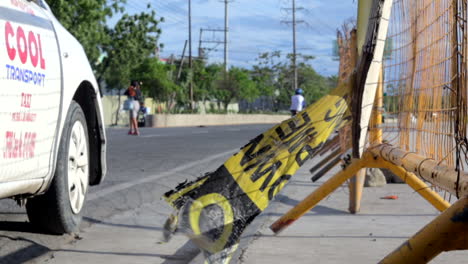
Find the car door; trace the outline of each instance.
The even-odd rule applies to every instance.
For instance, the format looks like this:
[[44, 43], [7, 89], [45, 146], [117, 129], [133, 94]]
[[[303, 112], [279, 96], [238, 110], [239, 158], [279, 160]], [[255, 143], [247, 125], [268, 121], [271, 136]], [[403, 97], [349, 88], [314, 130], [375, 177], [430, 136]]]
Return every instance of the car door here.
[[54, 152], [57, 136], [61, 99], [61, 66], [58, 45], [52, 25], [39, 1], [13, 0], [1, 0], [0, 5], [0, 147], [0, 182], [34, 179], [51, 175], [53, 170]]

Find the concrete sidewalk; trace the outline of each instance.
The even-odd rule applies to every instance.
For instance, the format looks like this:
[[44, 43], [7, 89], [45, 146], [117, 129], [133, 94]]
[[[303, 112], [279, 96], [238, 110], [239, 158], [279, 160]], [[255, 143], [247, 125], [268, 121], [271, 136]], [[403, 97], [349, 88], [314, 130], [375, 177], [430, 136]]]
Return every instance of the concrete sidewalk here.
[[[326, 180], [322, 179], [316, 183], [312, 183], [307, 168], [303, 167], [290, 183], [277, 198], [275, 202], [257, 219], [262, 225], [249, 241], [240, 258], [241, 263], [269, 264], [274, 263], [319, 263], [332, 264], [355, 263], [377, 263], [438, 215], [438, 211], [405, 184], [388, 184], [383, 187], [365, 188], [360, 213], [356, 215], [348, 214], [348, 188], [344, 185], [322, 201], [312, 210], [290, 226], [277, 236], [268, 228], [271, 224]], [[440, 255], [430, 263], [437, 263], [464, 264], [468, 263], [468, 251], [452, 251]], [[397, 194], [398, 200], [385, 200], [380, 197]]]
[[[302, 199], [321, 183], [312, 183], [307, 169], [312, 166], [308, 163], [295, 175], [293, 179], [266, 211], [256, 218], [244, 233], [240, 248], [231, 263], [265, 264], [280, 263], [320, 263], [329, 264], [358, 263], [376, 263], [434, 218], [439, 213], [405, 184], [394, 184], [379, 188], [365, 188], [364, 192], [361, 213], [352, 216], [347, 212], [348, 202], [348, 189], [344, 185], [312, 210], [276, 237], [269, 229], [270, 224]], [[168, 243], [163, 244], [159, 243], [162, 233], [162, 227], [167, 216], [171, 213], [171, 208], [162, 206], [164, 201], [156, 200], [152, 203], [145, 205], [132, 211], [127, 211], [113, 218], [95, 223], [80, 234], [81, 239], [51, 250], [50, 254], [29, 263], [71, 264], [86, 263], [100, 264], [157, 263], [175, 264], [180, 263], [204, 263], [201, 254], [183, 235], [177, 235]], [[444, 253], [430, 263], [468, 264], [468, 251]], [[384, 200], [379, 198], [388, 195], [397, 195], [399, 200]]]
[[59, 248], [51, 248], [49, 254], [27, 263], [70, 264], [81, 264], [85, 263], [96, 264], [145, 264], [149, 263], [154, 264], [159, 263], [176, 264], [189, 263], [199, 254], [199, 250], [194, 246], [189, 243], [187, 237], [183, 235], [175, 235], [169, 243], [161, 243], [162, 237], [163, 223], [172, 210], [162, 211], [158, 210], [156, 204], [147, 204], [133, 211], [126, 212], [105, 221], [100, 221], [95, 223], [90, 227], [85, 229], [79, 234], [79, 238], [71, 243], [63, 245]]

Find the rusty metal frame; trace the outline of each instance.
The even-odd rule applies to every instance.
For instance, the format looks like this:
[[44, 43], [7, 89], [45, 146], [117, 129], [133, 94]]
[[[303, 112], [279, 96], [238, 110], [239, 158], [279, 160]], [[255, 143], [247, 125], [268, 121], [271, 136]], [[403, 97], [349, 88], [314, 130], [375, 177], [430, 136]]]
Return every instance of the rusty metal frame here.
[[384, 264], [393, 264], [410, 263], [415, 264], [428, 262], [444, 251], [461, 250], [468, 250], [468, 197], [464, 197], [458, 201], [409, 239], [393, 252], [388, 255], [379, 263]]
[[[450, 207], [450, 203], [446, 201], [436, 192], [430, 188], [420, 179], [413, 173], [408, 171], [402, 167], [387, 160], [380, 156], [378, 152], [365, 151], [361, 159], [355, 159], [347, 166], [345, 170], [341, 171], [329, 179], [298, 204], [270, 226], [273, 232], [278, 233], [290, 225], [318, 204], [322, 200], [343, 184], [347, 180], [354, 176], [358, 171], [364, 168], [385, 168], [389, 169], [398, 176], [414, 190], [435, 207], [438, 211], [443, 211]], [[374, 148], [375, 150], [379, 148]]]

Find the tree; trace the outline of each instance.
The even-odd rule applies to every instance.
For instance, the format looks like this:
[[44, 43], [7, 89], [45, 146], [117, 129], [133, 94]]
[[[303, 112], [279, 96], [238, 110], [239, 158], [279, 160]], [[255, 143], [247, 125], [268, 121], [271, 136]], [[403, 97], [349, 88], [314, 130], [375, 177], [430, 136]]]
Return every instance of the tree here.
[[325, 95], [328, 94], [331, 89], [335, 87], [330, 85], [330, 83], [327, 78], [319, 74], [309, 65], [301, 63], [298, 68], [298, 72], [299, 80], [298, 82], [300, 87], [304, 90], [304, 96], [306, 100], [307, 104], [311, 104], [315, 102]]
[[244, 69], [234, 67], [230, 70], [230, 74], [233, 74], [234, 79], [238, 86], [239, 92], [237, 100], [241, 100], [243, 99], [248, 101], [251, 102], [262, 95], [255, 82], [251, 79], [249, 71]]
[[223, 69], [222, 65], [216, 64], [205, 65], [203, 61], [196, 61], [194, 69], [194, 97], [195, 101], [202, 101], [204, 104], [207, 100], [216, 99], [216, 91], [217, 89], [216, 82], [219, 76]]
[[[156, 14], [153, 9], [150, 13], [141, 13], [132, 15], [124, 14], [112, 29], [108, 28], [105, 33], [109, 36], [109, 42], [103, 44], [102, 48], [103, 52], [106, 56], [98, 67], [98, 80], [105, 80], [108, 85], [115, 89], [123, 89], [132, 78], [132, 74], [139, 65], [155, 51], [158, 46], [158, 41], [161, 31], [158, 25], [162, 20], [156, 19]], [[151, 6], [147, 5], [148, 10], [151, 10]]]
[[147, 8], [150, 11], [132, 15], [123, 14], [114, 27], [110, 27], [107, 23], [108, 19], [117, 13], [123, 12], [126, 0], [77, 0], [73, 1], [59, 0], [50, 0], [48, 2], [52, 10], [57, 18], [67, 30], [75, 36], [82, 45], [94, 70], [99, 82], [105, 80], [108, 85], [113, 88], [120, 89], [127, 85], [131, 77], [131, 72], [146, 58], [156, 49], [159, 36], [161, 32], [158, 25], [163, 19], [160, 20], [156, 19], [156, 13], [148, 3]]
[[[96, 72], [98, 83], [104, 81], [110, 89], [115, 89], [119, 91], [119, 103], [121, 99], [120, 96], [122, 88], [126, 88], [130, 80], [134, 79], [133, 73], [141, 64], [146, 59], [156, 50], [158, 38], [161, 32], [158, 26], [159, 20], [155, 18], [156, 15], [154, 9], [149, 13], [141, 13], [132, 15], [124, 14], [116, 24], [114, 28], [107, 28], [106, 33], [110, 41], [102, 44], [102, 51], [105, 56], [100, 64], [96, 65]], [[116, 124], [119, 117], [119, 111], [117, 108], [116, 119]], [[148, 11], [152, 7], [148, 4]]]
[[95, 69], [102, 52], [101, 49], [102, 43], [109, 42], [108, 35], [106, 34], [107, 20], [115, 14], [115, 13], [123, 11], [123, 5], [127, 0], [95, 0], [91, 1], [87, 0], [76, 0], [72, 1], [64, 0], [47, 0], [48, 3], [54, 14], [64, 27], [77, 38], [83, 46], [93, 69]]
[[[292, 54], [287, 54], [285, 59], [279, 51], [270, 53], [261, 53], [257, 59], [257, 65], [253, 65], [253, 79], [260, 90], [262, 95], [274, 95], [277, 90], [277, 95], [276, 99], [280, 105], [290, 105], [290, 99], [294, 92], [291, 88], [292, 86], [292, 68], [291, 63]], [[336, 87], [336, 76], [328, 77], [323, 76], [317, 73], [309, 63], [315, 57], [308, 55], [298, 54], [298, 86], [304, 90], [306, 99], [309, 104], [315, 102], [324, 95], [328, 93], [330, 89]]]
[[275, 84], [277, 79], [277, 69], [278, 68], [274, 67], [279, 65], [274, 61], [282, 56], [279, 51], [271, 52], [271, 54], [267, 52], [265, 53], [261, 53], [257, 59], [258, 64], [253, 66], [252, 73], [252, 79], [256, 84], [259, 91], [261, 95], [268, 96], [272, 96], [277, 88]]
[[219, 88], [216, 94], [218, 101], [223, 103], [224, 109], [227, 112], [228, 105], [235, 99], [245, 99], [251, 101], [259, 96], [259, 92], [256, 88], [255, 82], [250, 79], [249, 73], [247, 70], [235, 67], [232, 67], [227, 74], [226, 79], [223, 73], [218, 74], [218, 78], [217, 83]]
[[175, 104], [175, 102], [183, 96], [182, 92], [182, 87], [176, 84], [173, 80], [173, 73], [175, 70], [175, 66], [161, 63], [157, 58], [146, 58], [140, 66], [135, 69], [134, 74], [135, 78], [143, 82], [141, 87], [142, 91], [156, 101], [162, 102], [166, 103], [166, 109], [171, 111]]

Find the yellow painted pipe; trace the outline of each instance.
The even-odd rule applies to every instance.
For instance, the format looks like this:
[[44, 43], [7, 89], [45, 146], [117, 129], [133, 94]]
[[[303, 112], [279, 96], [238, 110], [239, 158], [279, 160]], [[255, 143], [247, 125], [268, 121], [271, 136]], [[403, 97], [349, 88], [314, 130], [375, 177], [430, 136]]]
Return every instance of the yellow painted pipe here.
[[376, 167], [381, 168], [385, 168], [389, 169], [396, 175], [400, 178], [427, 201], [432, 205], [438, 210], [442, 212], [449, 208], [451, 204], [442, 198], [438, 193], [434, 191], [429, 187], [418, 177], [414, 174], [407, 171], [403, 168], [395, 165], [389, 162], [385, 161], [379, 158], [375, 162]]
[[348, 209], [351, 214], [355, 214], [359, 212], [360, 211], [362, 196], [364, 185], [366, 174], [366, 169], [364, 168], [358, 171], [354, 176], [350, 178], [348, 186], [349, 188], [349, 209]]
[[[379, 79], [379, 83], [377, 86], [376, 94], [372, 116], [372, 128], [369, 132], [369, 139], [371, 145], [378, 145], [382, 143], [382, 134], [383, 134], [381, 126], [382, 122], [383, 96], [383, 68], [381, 68]], [[365, 181], [366, 173], [367, 169], [362, 169], [355, 175], [357, 176], [351, 178], [349, 184], [349, 213], [355, 214], [360, 211], [363, 190]]]
[[428, 262], [444, 251], [459, 250], [468, 250], [468, 196], [458, 201], [404, 243], [398, 248], [383, 259], [379, 264], [398, 264], [407, 263], [416, 264]]
[[307, 212], [313, 208], [322, 200], [344, 183], [346, 180], [351, 178], [357, 172], [363, 168], [385, 168], [389, 169], [401, 178], [412, 188], [425, 199], [441, 212], [450, 207], [450, 204], [443, 199], [437, 192], [433, 191], [421, 180], [415, 175], [405, 170], [405, 169], [385, 160], [381, 157], [366, 150], [361, 159], [354, 160], [346, 169], [338, 173], [329, 179], [299, 203], [271, 225], [270, 228], [275, 234], [279, 233], [298, 219]]
[[357, 42], [358, 56], [362, 55], [363, 46], [366, 40], [366, 37], [368, 26], [373, 0], [359, 0], [358, 3], [357, 27]]
[[383, 97], [383, 67], [381, 67], [379, 77], [379, 81], [377, 86], [376, 93], [372, 115], [371, 128], [369, 132], [369, 141], [372, 146], [382, 144], [382, 137], [383, 133], [381, 125], [382, 127]]
[[[362, 55], [362, 51], [366, 38], [372, 4], [372, 0], [358, 0], [357, 29], [356, 38], [352, 38], [351, 41], [352, 41], [350, 46], [356, 49], [351, 52], [356, 54], [352, 56], [357, 58]], [[361, 169], [352, 177], [351, 177], [348, 185], [349, 191], [349, 213], [355, 214], [359, 212], [361, 204], [363, 190], [365, 181], [366, 169]]]
[[274, 233], [278, 233], [290, 225], [299, 218], [314, 207], [323, 199], [344, 183], [347, 179], [351, 178], [357, 171], [363, 168], [364, 164], [363, 159], [359, 159], [353, 161], [346, 169], [340, 172], [329, 179], [303, 200], [271, 225], [270, 228]]
[[409, 152], [384, 144], [382, 145], [370, 148], [369, 151], [387, 161], [391, 163], [404, 168], [408, 171], [413, 172], [418, 176], [431, 183], [449, 192], [454, 195], [462, 197], [468, 196], [468, 173], [462, 170], [460, 174], [452, 167], [440, 164], [436, 161], [414, 153]]

